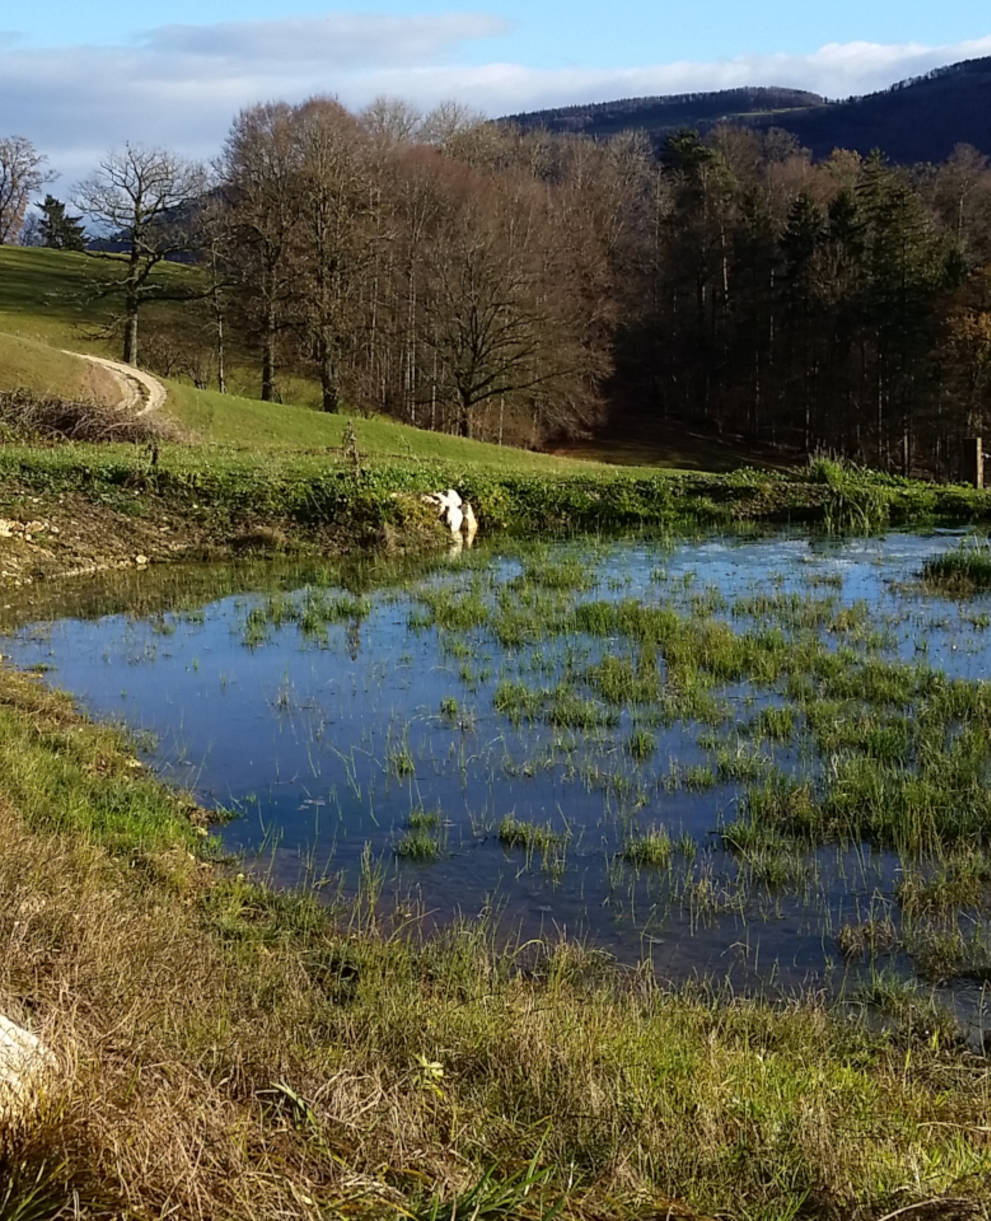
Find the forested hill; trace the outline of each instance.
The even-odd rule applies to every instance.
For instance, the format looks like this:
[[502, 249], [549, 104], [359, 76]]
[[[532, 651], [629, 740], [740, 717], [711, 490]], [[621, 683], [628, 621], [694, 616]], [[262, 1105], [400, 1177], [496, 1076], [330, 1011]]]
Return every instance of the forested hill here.
[[826, 106], [826, 100], [813, 93], [797, 90], [757, 87], [708, 92], [626, 99], [594, 104], [577, 105], [508, 116], [508, 120], [526, 128], [544, 127], [555, 132], [605, 136], [640, 127], [657, 137], [685, 127], [706, 127], [722, 122], [750, 122], [768, 114], [779, 116]]
[[881, 92], [835, 102], [796, 89], [756, 88], [622, 100], [507, 116], [509, 120], [527, 128], [544, 127], [553, 131], [605, 136], [632, 129], [646, 130], [657, 143], [679, 128], [694, 127], [703, 132], [722, 122], [764, 128], [777, 126], [792, 133], [820, 159], [836, 148], [854, 149], [865, 154], [878, 147], [895, 163], [936, 162], [944, 160], [958, 143], [967, 143], [991, 155], [991, 57], [965, 61], [935, 70], [923, 77], [900, 82]]

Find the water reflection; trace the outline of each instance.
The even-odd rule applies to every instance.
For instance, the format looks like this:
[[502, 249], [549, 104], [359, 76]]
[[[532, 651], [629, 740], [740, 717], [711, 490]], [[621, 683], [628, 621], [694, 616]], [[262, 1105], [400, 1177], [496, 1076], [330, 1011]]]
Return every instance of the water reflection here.
[[[895, 853], [857, 845], [761, 860], [736, 850], [720, 832], [735, 818], [744, 780], [713, 765], [719, 750], [745, 752], [789, 773], [822, 768], [796, 736], [747, 745], [756, 719], [787, 702], [780, 689], [733, 679], [705, 692], [729, 719], [668, 718], [634, 702], [605, 706], [580, 685], [605, 660], [643, 664], [623, 639], [541, 628], [582, 601], [641, 604], [752, 631], [779, 629], [782, 606], [820, 615], [817, 633], [827, 649], [853, 649], [926, 665], [967, 680], [986, 677], [991, 659], [991, 601], [933, 599], [911, 585], [924, 558], [948, 546], [945, 533], [840, 541], [795, 536], [567, 542], [535, 550], [483, 548], [430, 562], [189, 567], [30, 590], [4, 608], [9, 651], [19, 665], [54, 667], [47, 680], [74, 692], [89, 711], [153, 734], [150, 760], [166, 776], [239, 816], [217, 829], [228, 849], [263, 861], [278, 882], [293, 883], [303, 869], [335, 876], [334, 893], [352, 893], [367, 850], [383, 865], [393, 893], [411, 895], [433, 921], [495, 908], [522, 937], [558, 933], [589, 938], [625, 960], [647, 959], [667, 979], [701, 972], [764, 990], [813, 982], [840, 992], [878, 966], [843, 960], [837, 931], [886, 918], [894, 910], [903, 863]], [[630, 838], [660, 827], [671, 842], [659, 868], [637, 868], [623, 856]], [[510, 817], [540, 830], [540, 842], [522, 846], [500, 833]], [[541, 697], [549, 715], [516, 716], [510, 702]], [[895, 947], [884, 964], [909, 973], [913, 961]], [[980, 987], [965, 981], [955, 992], [979, 1008]], [[553, 712], [561, 683], [572, 683], [565, 713]], [[776, 607], [766, 624], [745, 607]], [[643, 758], [629, 746], [638, 734]]]

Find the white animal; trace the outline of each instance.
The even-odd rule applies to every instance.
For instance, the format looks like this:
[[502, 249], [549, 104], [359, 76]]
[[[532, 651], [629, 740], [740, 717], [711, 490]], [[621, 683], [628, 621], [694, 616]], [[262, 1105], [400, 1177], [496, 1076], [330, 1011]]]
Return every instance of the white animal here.
[[462, 509], [462, 501], [458, 493], [453, 489], [449, 489], [445, 492], [432, 493], [424, 495], [423, 501], [436, 505], [439, 511], [439, 515], [448, 527], [452, 535], [459, 535], [464, 521], [464, 515]]

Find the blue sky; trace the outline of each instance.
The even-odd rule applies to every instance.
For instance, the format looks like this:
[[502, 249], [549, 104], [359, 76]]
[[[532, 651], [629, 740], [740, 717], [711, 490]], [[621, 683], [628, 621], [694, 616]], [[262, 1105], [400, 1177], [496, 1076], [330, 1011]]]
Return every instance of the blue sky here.
[[402, 97], [425, 109], [451, 97], [488, 116], [582, 101], [759, 84], [804, 87], [834, 98], [865, 92], [952, 61], [991, 53], [991, 8], [974, 0], [937, 4], [908, 0], [839, 0], [814, 5], [796, 0], [710, 0], [706, 4], [657, 0], [484, 0], [459, 6], [458, 0], [359, 0], [329, 5], [326, 0], [176, 0], [154, 6], [116, 0], [50, 0], [34, 5], [6, 6], [0, 17], [0, 134], [17, 133], [34, 141], [67, 183], [91, 170], [102, 153], [126, 140], [175, 148], [194, 158], [214, 156], [237, 109], [257, 101], [329, 93], [356, 108], [383, 94]]
[[[911, 0], [838, 0], [811, 4], [793, 0], [710, 0], [706, 3], [665, 3], [654, 0], [571, 0], [490, 0], [473, 9], [505, 20], [511, 27], [506, 35], [465, 50], [465, 61], [509, 58], [536, 66], [621, 67], [662, 60], [723, 58], [768, 51], [809, 52], [824, 44], [857, 42], [947, 44], [991, 33], [991, 11], [974, 0], [949, 5]], [[284, 16], [321, 16], [337, 10], [370, 15], [450, 14], [458, 8], [451, 0], [410, 0], [330, 5], [319, 0], [296, 0], [284, 5], [267, 0], [171, 0], [167, 6], [147, 6], [145, 19], [131, 0], [50, 1], [11, 9], [12, 23], [32, 44], [124, 42], [149, 26], [271, 20]]]

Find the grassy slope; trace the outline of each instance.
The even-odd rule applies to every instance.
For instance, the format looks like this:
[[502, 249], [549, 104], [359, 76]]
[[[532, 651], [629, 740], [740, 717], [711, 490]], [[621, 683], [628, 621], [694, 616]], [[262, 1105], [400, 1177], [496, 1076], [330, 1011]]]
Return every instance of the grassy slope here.
[[623, 438], [604, 436], [591, 440], [580, 440], [564, 445], [555, 452], [574, 459], [645, 469], [687, 470], [705, 472], [730, 472], [743, 465], [753, 465], [770, 469], [787, 470], [789, 465], [773, 454], [756, 452], [753, 448], [714, 438], [688, 433], [681, 426], [656, 422], [648, 426], [634, 419], [624, 423]]
[[[112, 298], [93, 299], [92, 283], [111, 277], [114, 264], [75, 253], [0, 246], [0, 389], [26, 388], [75, 398], [81, 387], [80, 368], [60, 348], [119, 358], [116, 345], [99, 331], [110, 322], [115, 308]], [[169, 412], [203, 444], [241, 449], [317, 450], [340, 447], [346, 420], [344, 415], [328, 415], [304, 406], [266, 404], [254, 398], [197, 390], [187, 384], [169, 383]], [[564, 460], [546, 459], [530, 453], [477, 444], [376, 418], [356, 421], [361, 450], [380, 458], [425, 458], [456, 462], [466, 461], [519, 470], [569, 470], [576, 466]], [[254, 374], [235, 365], [234, 384], [248, 386]], [[174, 306], [149, 307], [148, 318], [167, 318]], [[183, 268], [168, 268], [165, 275], [181, 277], [190, 274]], [[304, 399], [310, 388], [300, 385]]]
[[360, 453], [377, 461], [427, 460], [457, 464], [481, 465], [503, 470], [557, 473], [604, 470], [602, 463], [576, 461], [464, 439], [404, 425], [384, 417], [361, 418], [320, 412], [304, 407], [265, 403], [259, 400], [197, 390], [185, 384], [169, 382], [168, 408], [171, 414], [200, 441], [226, 448], [256, 451], [315, 451], [340, 448], [350, 419], [355, 431]]
[[[507, 525], [518, 529], [631, 527], [644, 524], [669, 525], [686, 517], [711, 524], [735, 518], [824, 521], [832, 528], [865, 527], [929, 516], [975, 520], [990, 516], [987, 496], [883, 483], [827, 472], [828, 478], [730, 473], [673, 479], [656, 465], [658, 454], [651, 451], [652, 464], [615, 466], [471, 442], [377, 418], [354, 420], [363, 471], [358, 483], [341, 447], [348, 421], [344, 416], [210, 392], [172, 382], [167, 410], [192, 434], [190, 445], [163, 448], [154, 468], [139, 447], [66, 445], [56, 450], [7, 445], [0, 455], [0, 514], [15, 512], [26, 491], [38, 498], [34, 518], [57, 526], [46, 555], [24, 554], [0, 573], [35, 576], [145, 554], [154, 559], [174, 555], [184, 544], [227, 543], [260, 526], [323, 546], [397, 536], [410, 524], [409, 515], [399, 512], [392, 494], [453, 486], [473, 500], [484, 530]], [[96, 344], [93, 324], [107, 321], [109, 302], [84, 303], [88, 276], [111, 274], [112, 264], [53, 251], [0, 249], [0, 332], [18, 330], [20, 338], [0, 343], [0, 353], [31, 353], [25, 377], [35, 378], [43, 364], [49, 388], [74, 389], [78, 367], [24, 344], [30, 334], [61, 346]], [[733, 464], [730, 452], [706, 453], [679, 443], [672, 459], [690, 469], [707, 460], [720, 469]], [[0, 386], [21, 375], [11, 357]], [[165, 276], [190, 276], [188, 268], [167, 268]], [[313, 534], [331, 526], [334, 539]], [[81, 546], [66, 546], [82, 532]]]
[[[112, 276], [113, 263], [74, 253], [0, 246], [0, 332], [66, 349], [119, 358], [118, 345], [101, 332], [111, 321], [115, 308], [112, 298], [93, 298], [93, 283]], [[238, 394], [223, 396], [178, 383], [170, 384], [170, 406], [177, 418], [204, 440], [224, 445], [312, 449], [339, 445], [344, 420], [314, 411], [264, 404], [248, 396], [257, 383], [257, 372], [246, 353], [238, 351], [235, 343], [229, 355], [229, 383]], [[569, 469], [563, 461], [539, 468], [539, 458], [517, 458], [518, 451], [464, 448], [458, 440], [381, 421], [360, 424], [370, 451], [401, 458], [414, 455], [455, 459], [470, 452], [480, 461], [492, 460], [496, 466], [515, 465], [517, 469]], [[729, 446], [685, 445], [683, 437], [669, 442], [641, 444], [636, 454], [593, 450], [576, 457], [647, 467], [724, 470], [736, 467], [745, 455]], [[315, 386], [303, 378], [283, 378], [283, 397], [310, 408], [318, 401]], [[176, 320], [177, 306], [149, 306], [145, 315], [150, 322]], [[11, 385], [10, 375], [5, 373], [6, 355], [0, 347], [0, 388]], [[188, 269], [170, 266], [163, 271], [164, 276], [188, 277]]]
[[104, 370], [80, 358], [55, 349], [43, 343], [7, 334], [0, 333], [0, 391], [27, 390], [44, 398], [57, 397], [74, 401], [115, 404], [119, 393], [113, 377]]
[[116, 307], [114, 298], [96, 296], [94, 289], [114, 275], [112, 261], [91, 258], [82, 253], [0, 246], [0, 331], [44, 343], [56, 348], [82, 351], [118, 358], [118, 345], [103, 333], [112, 321]]

